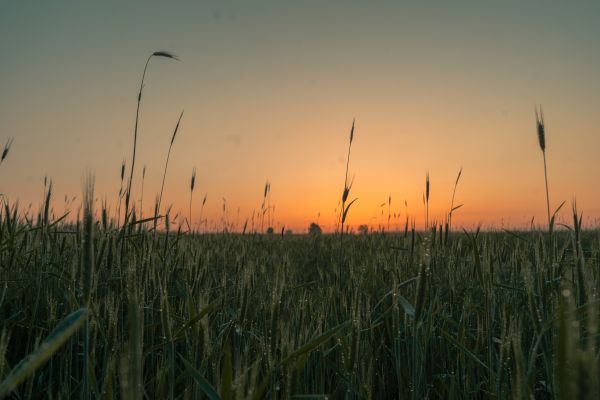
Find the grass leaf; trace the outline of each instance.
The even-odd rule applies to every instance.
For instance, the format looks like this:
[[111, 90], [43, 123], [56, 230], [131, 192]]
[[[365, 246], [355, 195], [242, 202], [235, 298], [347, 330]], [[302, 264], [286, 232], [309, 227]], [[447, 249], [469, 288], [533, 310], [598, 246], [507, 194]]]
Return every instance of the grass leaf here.
[[188, 372], [196, 382], [207, 397], [211, 400], [222, 400], [221, 398], [212, 385], [203, 377], [201, 373], [197, 370], [184, 358], [180, 354], [180, 357], [186, 368]]
[[36, 369], [46, 362], [81, 326], [84, 322], [89, 312], [86, 308], [81, 308], [64, 318], [38, 347], [35, 351], [30, 354], [15, 366], [0, 385], [0, 398], [5, 397], [27, 378], [34, 373]]

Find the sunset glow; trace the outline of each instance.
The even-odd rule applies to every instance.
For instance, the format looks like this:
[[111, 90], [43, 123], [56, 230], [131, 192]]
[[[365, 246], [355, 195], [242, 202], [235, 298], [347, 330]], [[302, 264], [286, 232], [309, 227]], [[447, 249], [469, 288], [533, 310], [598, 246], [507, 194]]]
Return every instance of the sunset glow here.
[[[238, 230], [260, 210], [265, 182], [270, 181], [274, 227], [305, 231], [311, 221], [335, 230], [343, 184], [349, 131], [353, 118], [357, 122], [349, 172], [354, 179], [351, 196], [358, 198], [347, 219], [354, 230], [360, 224], [388, 229], [388, 200], [391, 195], [390, 229], [403, 229], [407, 215], [421, 229], [424, 221], [423, 193], [427, 171], [431, 179], [430, 219], [440, 221], [448, 214], [456, 174], [463, 169], [454, 203], [463, 205], [454, 215], [455, 226], [520, 227], [546, 220], [542, 157], [536, 138], [534, 106], [542, 104], [546, 123], [548, 168], [551, 208], [575, 198], [587, 224], [597, 224], [600, 213], [600, 170], [597, 157], [600, 141], [597, 106], [600, 102], [600, 29], [597, 23], [600, 5], [590, 2], [568, 7], [543, 3], [507, 2], [488, 7], [476, 2], [447, 2], [301, 3], [194, 2], [121, 5], [117, 14], [102, 2], [92, 7], [69, 1], [35, 6], [8, 1], [0, 6], [0, 123], [1, 141], [14, 137], [11, 153], [0, 170], [0, 191], [25, 209], [30, 202], [35, 210], [42, 203], [44, 176], [54, 181], [54, 214], [79, 208], [83, 173], [88, 170], [95, 174], [98, 202], [106, 200], [114, 211], [119, 190], [121, 161], [129, 172], [137, 92], [145, 59], [155, 50], [170, 50], [182, 61], [155, 59], [149, 67], [140, 116], [139, 142], [132, 197], [139, 207], [142, 168], [145, 164], [144, 214], [152, 213], [173, 128], [181, 110], [185, 109], [167, 173], [163, 203], [188, 216], [189, 183], [193, 167], [197, 172], [192, 213], [198, 227], [203, 197], [208, 195], [203, 215], [211, 229], [219, 229], [224, 218]], [[78, 198], [66, 207], [63, 198]]]

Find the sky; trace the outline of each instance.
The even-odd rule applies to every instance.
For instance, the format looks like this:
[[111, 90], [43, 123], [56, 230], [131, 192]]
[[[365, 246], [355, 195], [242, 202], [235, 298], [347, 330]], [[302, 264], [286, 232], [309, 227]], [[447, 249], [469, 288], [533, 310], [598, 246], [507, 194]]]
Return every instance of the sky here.
[[559, 218], [567, 223], [573, 198], [588, 224], [597, 223], [600, 216], [600, 125], [596, 120], [600, 103], [600, 3], [596, 1], [553, 2], [547, 1], [326, 1], [189, 1], [157, 2], [2, 1], [0, 13], [0, 142], [13, 138], [10, 153], [0, 167], [0, 192], [25, 208], [37, 209], [43, 200], [44, 176], [53, 181], [55, 215], [78, 206], [86, 170], [95, 174], [96, 196], [116, 210], [122, 161], [130, 168], [137, 95], [146, 58], [155, 50], [174, 52], [181, 61], [153, 57], [148, 68], [141, 107], [138, 145], [132, 197], [140, 207], [142, 167], [147, 166], [142, 200], [148, 214], [160, 189], [169, 142], [179, 114], [185, 110], [168, 165], [163, 203], [189, 216], [191, 169], [198, 171], [192, 202], [192, 219], [198, 227], [203, 197], [208, 196], [202, 218], [208, 218], [208, 226], [218, 227], [223, 218], [239, 227], [260, 210], [266, 180], [270, 183], [273, 225], [303, 231], [313, 220], [327, 229], [334, 229], [343, 188], [349, 132], [354, 118], [356, 123], [348, 174], [355, 179], [349, 198], [358, 198], [348, 213], [348, 225], [387, 226], [388, 200], [391, 196], [392, 227], [403, 226], [407, 214], [420, 228], [424, 221], [423, 193], [427, 171], [431, 181], [429, 219], [442, 220], [449, 210], [454, 182], [461, 166], [463, 170], [454, 204], [464, 204], [453, 216], [455, 226], [520, 227], [547, 220], [543, 162], [536, 132], [534, 106], [542, 104], [545, 120], [551, 209], [566, 201]]

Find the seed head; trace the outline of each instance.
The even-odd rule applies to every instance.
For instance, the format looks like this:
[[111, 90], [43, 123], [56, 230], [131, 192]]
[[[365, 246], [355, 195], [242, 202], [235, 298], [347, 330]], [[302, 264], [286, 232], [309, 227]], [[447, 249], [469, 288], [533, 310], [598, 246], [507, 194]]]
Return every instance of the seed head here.
[[191, 184], [190, 188], [191, 192], [193, 192], [195, 184], [196, 172], [196, 170], [194, 166], [192, 173], [191, 180]]
[[120, 177], [121, 181], [123, 181], [125, 172], [125, 160], [122, 161]]
[[350, 189], [349, 187], [345, 187], [344, 189], [342, 198], [342, 202], [346, 202], [347, 201]]
[[345, 185], [342, 198], [342, 202], [346, 202], [348, 198], [349, 194], [350, 191], [353, 184], [354, 179], [354, 175], [351, 180], [350, 183]]
[[9, 138], [5, 145], [0, 159], [0, 163], [4, 161], [8, 154], [13, 140], [12, 138]]
[[176, 137], [176, 135], [178, 131], [181, 119], [183, 115], [184, 111], [182, 111], [179, 118], [173, 133], [171, 141], [171, 145], [173, 144]]
[[455, 184], [457, 185], [459, 181], [462, 174], [462, 165], [457, 176], [457, 178]]
[[171, 53], [166, 51], [157, 51], [153, 53], [152, 56], [163, 57], [172, 59], [177, 60], [179, 60], [178, 57]]
[[429, 174], [427, 171], [426, 178], [426, 190], [425, 197], [427, 202], [428, 202], [430, 193], [430, 183]]
[[536, 122], [538, 137], [539, 145], [543, 153], [544, 152], [545, 152], [546, 145], [545, 140], [545, 128], [543, 116], [543, 111], [540, 105], [539, 114], [537, 108], [535, 111], [536, 118]]

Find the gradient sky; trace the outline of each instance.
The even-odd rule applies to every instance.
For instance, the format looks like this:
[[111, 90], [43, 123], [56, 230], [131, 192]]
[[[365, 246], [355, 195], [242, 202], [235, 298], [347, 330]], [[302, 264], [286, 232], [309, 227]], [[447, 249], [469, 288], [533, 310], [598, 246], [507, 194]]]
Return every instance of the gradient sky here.
[[549, 182], [552, 207], [575, 198], [589, 223], [600, 217], [600, 125], [597, 121], [600, 102], [600, 2], [364, 1], [304, 1], [44, 2], [2, 1], [0, 13], [0, 141], [14, 137], [12, 150], [0, 169], [0, 191], [23, 205], [41, 203], [45, 174], [54, 181], [56, 214], [63, 209], [65, 196], [80, 196], [84, 171], [89, 170], [96, 174], [96, 195], [114, 203], [118, 190], [121, 160], [130, 161], [137, 91], [146, 56], [157, 50], [173, 51], [182, 61], [153, 59], [148, 71], [142, 107], [133, 197], [139, 198], [142, 165], [147, 165], [145, 201], [149, 207], [158, 191], [171, 134], [181, 109], [186, 111], [172, 152], [163, 203], [173, 203], [175, 209], [187, 210], [191, 169], [198, 169], [193, 213], [198, 216], [203, 195], [209, 193], [205, 215], [218, 222], [225, 197], [230, 219], [242, 221], [260, 207], [265, 181], [270, 180], [277, 225], [303, 229], [320, 214], [319, 223], [331, 227], [342, 191], [348, 136], [353, 117], [357, 121], [349, 172], [356, 177], [351, 196], [360, 198], [348, 215], [349, 225], [387, 223], [387, 207], [379, 206], [392, 196], [392, 211], [405, 216], [404, 200], [419, 227], [423, 219], [422, 196], [426, 171], [431, 175], [431, 216], [441, 218], [448, 209], [456, 173], [464, 167], [455, 203], [465, 203], [453, 219], [460, 225], [524, 226], [533, 217], [543, 223], [546, 214], [542, 157], [535, 132], [534, 104], [543, 104], [546, 123]]

